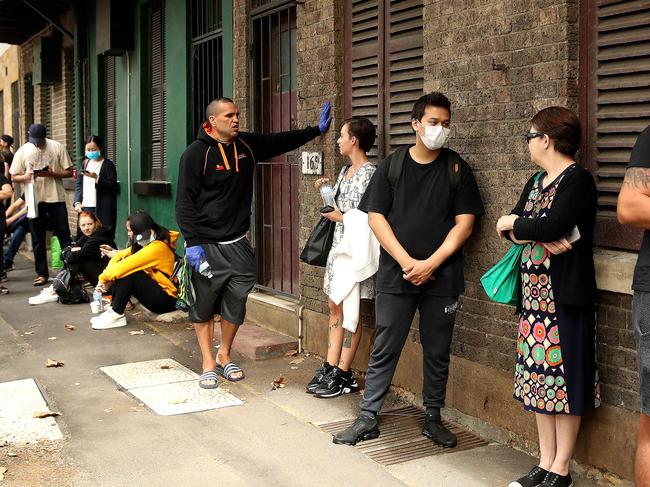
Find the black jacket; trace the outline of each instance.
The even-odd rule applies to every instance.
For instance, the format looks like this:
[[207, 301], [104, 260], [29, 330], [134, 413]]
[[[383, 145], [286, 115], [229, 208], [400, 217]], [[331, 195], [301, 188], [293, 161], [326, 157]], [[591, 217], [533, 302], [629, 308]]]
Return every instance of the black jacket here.
[[[254, 167], [257, 162], [268, 161], [272, 158], [299, 147], [320, 135], [319, 127], [308, 127], [301, 130], [269, 134], [240, 133], [231, 144], [221, 144], [211, 137], [201, 128], [197, 139], [185, 150], [180, 160], [176, 204], [176, 219], [188, 246], [232, 240], [243, 235], [249, 230], [253, 189], [253, 179]], [[226, 158], [225, 162], [220, 149], [223, 149]], [[235, 150], [238, 156], [235, 160]]]
[[[112, 237], [115, 235], [117, 212], [117, 205], [118, 185], [116, 168], [113, 162], [105, 158], [99, 173], [99, 179], [95, 182], [96, 193], [96, 206], [95, 213], [105, 227], [110, 229]], [[83, 203], [83, 173], [79, 171], [76, 182], [76, 188], [74, 202]], [[80, 169], [85, 169], [88, 159], [84, 159]]]
[[[572, 249], [566, 253], [550, 256], [550, 271], [555, 301], [562, 304], [591, 306], [595, 304], [597, 291], [593, 258], [593, 238], [597, 204], [597, 193], [594, 179], [588, 171], [579, 166], [574, 166], [565, 175], [559, 184], [549, 214], [541, 218], [518, 218], [515, 222], [513, 230], [514, 237], [519, 240], [530, 240], [544, 243], [558, 240], [567, 234], [576, 224], [581, 236], [580, 240], [572, 244]], [[522, 215], [529, 194], [535, 179], [531, 177], [525, 186], [518, 203], [510, 213]], [[521, 308], [521, 297], [517, 308]]]
[[83, 262], [92, 261], [98, 263], [101, 269], [105, 268], [109, 260], [101, 255], [100, 247], [103, 243], [112, 247], [116, 248], [110, 229], [102, 228], [97, 230], [90, 236], [82, 235], [77, 241], [75, 246], [82, 248], [78, 251], [72, 251], [70, 247], [67, 247], [62, 250], [62, 256], [67, 265], [72, 265], [79, 264]]

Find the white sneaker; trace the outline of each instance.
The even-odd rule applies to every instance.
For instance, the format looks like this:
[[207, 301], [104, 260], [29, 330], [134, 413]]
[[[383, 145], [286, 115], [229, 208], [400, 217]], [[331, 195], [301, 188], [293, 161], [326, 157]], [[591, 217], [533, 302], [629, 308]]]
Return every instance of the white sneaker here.
[[52, 286], [49, 286], [41, 291], [37, 296], [30, 297], [27, 302], [31, 305], [36, 305], [48, 303], [52, 302], [56, 302], [58, 300], [58, 296], [55, 292]]
[[111, 307], [98, 316], [91, 318], [91, 328], [98, 330], [108, 329], [127, 326], [127, 322], [124, 314], [121, 315], [113, 311]]

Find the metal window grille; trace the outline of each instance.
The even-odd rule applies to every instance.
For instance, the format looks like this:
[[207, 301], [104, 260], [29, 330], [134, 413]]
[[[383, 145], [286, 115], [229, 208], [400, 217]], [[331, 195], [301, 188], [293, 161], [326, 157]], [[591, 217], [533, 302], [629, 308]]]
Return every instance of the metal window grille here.
[[598, 217], [595, 240], [598, 245], [621, 248], [636, 249], [640, 241], [640, 232], [618, 224], [616, 220], [616, 205], [631, 150], [639, 133], [650, 124], [650, 22], [650, 3], [646, 1], [624, 0], [614, 0], [605, 2], [581, 2], [581, 74], [583, 85], [581, 105], [585, 134], [582, 153], [582, 157], [595, 176], [598, 190]]
[[[23, 78], [24, 94], [24, 109], [25, 117], [23, 121], [23, 128], [25, 135], [27, 132], [29, 127], [34, 121], [34, 91], [32, 81], [32, 74], [30, 73]], [[14, 119], [13, 126], [16, 133], [14, 136], [15, 138], [15, 147], [19, 147], [21, 144], [19, 138], [21, 132], [18, 128], [20, 123], [20, 105], [17, 81], [14, 88], [12, 84], [12, 95], [14, 111]]]
[[[255, 176], [255, 225], [254, 240], [258, 257], [258, 287], [289, 295], [297, 295], [299, 291], [299, 201], [298, 194], [299, 172], [296, 158], [290, 155], [284, 155], [265, 161], [258, 161]], [[265, 8], [262, 14], [253, 13], [251, 37], [253, 41], [252, 76], [252, 126], [254, 131], [267, 133], [285, 131], [294, 128], [297, 104], [296, 2], [272, 2], [273, 10]], [[260, 6], [264, 2], [253, 2]]]
[[45, 85], [41, 84], [40, 87], [40, 123], [46, 127], [48, 137], [52, 137], [52, 97], [53, 85]]
[[400, 146], [410, 143], [412, 136], [410, 125], [410, 113], [413, 103], [423, 94], [423, 45], [422, 2], [418, 0], [351, 0], [345, 5], [346, 67], [346, 116], [360, 116], [368, 118], [377, 126], [377, 139], [369, 155], [370, 160], [377, 161]]
[[222, 18], [222, 0], [192, 0], [192, 14], [191, 22], [192, 28], [191, 54], [192, 58], [192, 98], [193, 120], [193, 134], [197, 134], [201, 124], [206, 119], [205, 110], [208, 104], [214, 99], [223, 96], [223, 41]]
[[150, 60], [149, 66], [150, 70], [151, 119], [150, 147], [151, 151], [150, 180], [167, 180], [166, 139], [165, 72], [165, 48], [164, 25], [164, 2], [160, 0], [152, 3], [150, 11], [149, 54]]
[[104, 56], [104, 86], [106, 103], [105, 108], [104, 131], [105, 156], [115, 163], [117, 143], [117, 130], [116, 111], [117, 101], [116, 97], [115, 56]]

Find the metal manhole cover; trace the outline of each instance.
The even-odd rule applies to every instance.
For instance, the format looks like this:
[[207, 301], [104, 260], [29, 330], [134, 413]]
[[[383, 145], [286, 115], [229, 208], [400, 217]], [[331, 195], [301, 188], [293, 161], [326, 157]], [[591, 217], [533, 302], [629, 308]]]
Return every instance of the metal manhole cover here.
[[[358, 443], [355, 447], [371, 459], [383, 465], [387, 466], [438, 454], [461, 451], [488, 445], [486, 441], [455, 424], [447, 421], [443, 421], [444, 425], [458, 437], [458, 445], [454, 448], [443, 448], [421, 434], [425, 415], [422, 409], [412, 406], [402, 407], [379, 414], [379, 427], [382, 434], [376, 439]], [[323, 431], [333, 434], [344, 429], [353, 423], [353, 418], [329, 423], [317, 424]]]

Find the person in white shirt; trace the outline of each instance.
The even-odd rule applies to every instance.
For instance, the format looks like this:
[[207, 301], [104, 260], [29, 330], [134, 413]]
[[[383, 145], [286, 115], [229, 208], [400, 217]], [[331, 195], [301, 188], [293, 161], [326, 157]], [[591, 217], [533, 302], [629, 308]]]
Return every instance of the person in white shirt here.
[[61, 179], [72, 177], [72, 164], [65, 148], [62, 144], [46, 137], [46, 127], [40, 124], [32, 124], [28, 131], [28, 142], [20, 147], [15, 153], [10, 170], [12, 181], [27, 184], [28, 190], [32, 184], [33, 191], [25, 191], [33, 194], [33, 198], [29, 197], [26, 201], [28, 206], [32, 205], [35, 217], [29, 217], [37, 277], [34, 281], [34, 286], [41, 286], [47, 283], [49, 276], [45, 241], [47, 225], [51, 226], [62, 248], [69, 246], [71, 241], [65, 198], [65, 190]]
[[97, 135], [91, 135], [87, 141], [85, 148], [85, 157], [82, 163], [81, 168], [77, 176], [74, 207], [77, 212], [87, 211], [96, 215], [114, 239], [117, 213], [117, 195], [118, 187], [116, 167], [112, 161], [104, 157], [103, 152], [104, 146], [102, 138]]

